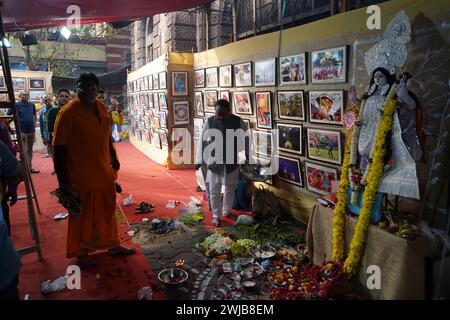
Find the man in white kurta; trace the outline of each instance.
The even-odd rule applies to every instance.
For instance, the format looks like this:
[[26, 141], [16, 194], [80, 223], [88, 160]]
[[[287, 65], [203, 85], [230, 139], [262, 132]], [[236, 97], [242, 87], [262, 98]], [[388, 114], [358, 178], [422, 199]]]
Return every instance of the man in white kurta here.
[[[239, 174], [239, 153], [245, 152], [248, 155], [248, 149], [245, 137], [246, 126], [241, 118], [231, 113], [229, 101], [223, 100], [218, 100], [216, 104], [216, 114], [207, 119], [202, 130], [202, 140], [198, 145], [196, 153], [196, 169], [200, 168], [201, 164], [205, 163], [208, 168], [206, 178], [206, 182], [209, 186], [208, 190], [208, 196], [213, 214], [212, 224], [217, 227], [222, 215], [226, 217], [230, 215], [234, 200], [236, 186], [238, 182]], [[224, 188], [224, 193], [222, 197], [222, 185]], [[248, 160], [248, 156], [244, 157]]]

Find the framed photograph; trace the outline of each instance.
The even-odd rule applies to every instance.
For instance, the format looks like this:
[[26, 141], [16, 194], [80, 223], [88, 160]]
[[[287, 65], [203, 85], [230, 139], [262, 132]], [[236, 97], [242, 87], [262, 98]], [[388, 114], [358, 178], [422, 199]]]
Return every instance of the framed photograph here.
[[324, 195], [330, 194], [333, 182], [337, 181], [337, 176], [338, 174], [337, 169], [319, 165], [305, 161], [305, 169], [307, 185], [307, 189], [314, 192]]
[[137, 84], [137, 80], [134, 80], [133, 83], [133, 92], [137, 92], [138, 90]]
[[204, 119], [200, 118], [194, 118], [194, 140], [198, 140], [201, 138], [201, 134], [203, 129], [204, 123]]
[[161, 141], [161, 145], [166, 146], [168, 146], [168, 143], [167, 130], [163, 129], [160, 129], [159, 132], [160, 139]]
[[314, 159], [340, 165], [342, 161], [341, 133], [338, 131], [325, 130], [309, 128], [307, 130], [307, 135], [308, 155], [310, 159]]
[[203, 87], [205, 87], [205, 70], [203, 69], [198, 69], [200, 70], [195, 70], [194, 73], [195, 80], [194, 87], [198, 88]]
[[148, 78], [148, 89], [151, 90], [153, 89], [153, 75], [150, 75], [146, 78]]
[[175, 101], [173, 103], [174, 121], [174, 125], [190, 124], [189, 113], [189, 102], [187, 101]]
[[31, 90], [36, 89], [40, 89], [45, 90], [45, 79], [43, 78], [29, 78], [29, 89]]
[[167, 124], [166, 111], [160, 111], [159, 113], [160, 127], [163, 128], [167, 128]]
[[204, 105], [205, 107], [205, 111], [214, 112], [215, 112], [215, 105], [218, 99], [216, 90], [212, 90], [214, 91], [205, 91], [205, 95], [204, 97], [205, 101]]
[[7, 95], [8, 94], [0, 94], [0, 101], [3, 102], [8, 100]]
[[29, 95], [30, 101], [35, 102], [41, 102], [43, 97], [47, 94], [46, 93], [45, 91], [40, 91], [30, 90]]
[[302, 176], [300, 161], [299, 159], [286, 157], [282, 156], [277, 156], [279, 165], [278, 170], [278, 177], [279, 179], [301, 187], [304, 187]]
[[232, 65], [227, 65], [225, 66], [220, 66], [219, 69], [219, 83], [220, 87], [232, 87]]
[[158, 112], [160, 110], [159, 99], [159, 94], [155, 92], [154, 94], [153, 92], [153, 101], [154, 109]]
[[144, 84], [144, 89], [145, 91], [149, 90], [148, 76], [147, 78], [147, 76], [143, 78]]
[[26, 89], [25, 77], [12, 77], [12, 82], [14, 91], [15, 90], [22, 90]]
[[218, 87], [218, 80], [217, 67], [211, 67], [213, 68], [208, 68], [205, 70], [206, 74], [206, 87]]
[[195, 94], [194, 99], [194, 108], [195, 106], [194, 112], [194, 116], [197, 117], [203, 117], [204, 115], [204, 110], [202, 92], [198, 91], [197, 91], [193, 94]]
[[237, 87], [241, 87], [252, 86], [252, 64], [251, 62], [248, 62], [239, 64], [233, 66], [234, 68], [234, 72], [235, 86]]
[[[158, 74], [154, 74], [152, 75], [153, 81], [153, 88], [154, 90], [158, 90], [159, 88], [159, 79]], [[157, 136], [157, 134], [154, 135]]]
[[136, 137], [138, 141], [142, 141], [143, 140], [142, 135], [142, 131], [140, 129], [136, 129]]
[[256, 115], [258, 128], [271, 129], [272, 127], [272, 123], [271, 100], [271, 92], [267, 91], [268, 92], [256, 92], [255, 95]]
[[342, 125], [343, 123], [344, 102], [343, 101], [344, 97], [344, 93], [341, 89], [341, 91], [309, 91], [309, 108], [310, 122], [315, 123], [333, 124]]
[[222, 99], [227, 101], [230, 102], [229, 93], [229, 91], [220, 91], [219, 94], [219, 99]]
[[311, 81], [313, 84], [328, 83], [345, 83], [347, 76], [347, 66], [346, 59], [347, 61], [346, 45], [341, 47], [313, 51], [311, 55]]
[[298, 125], [278, 123], [277, 125], [278, 131], [278, 148], [283, 151], [291, 153], [302, 154], [302, 126]]
[[160, 129], [161, 127], [159, 113], [155, 114], [155, 117], [152, 118], [153, 122], [153, 127], [156, 129]]
[[159, 100], [160, 110], [167, 110], [168, 106], [167, 105], [167, 101], [166, 96], [164, 92], [160, 92], [158, 93], [159, 97]]
[[257, 61], [256, 60], [255, 65], [254, 80], [255, 86], [276, 86], [276, 60], [277, 59], [273, 58], [265, 60]]
[[143, 93], [140, 93], [139, 96], [139, 104], [141, 107], [145, 107], [146, 106], [145, 101], [145, 96], [147, 96]]
[[273, 146], [272, 139], [272, 135], [270, 131], [251, 130], [254, 150], [257, 155], [265, 156], [266, 157], [270, 157], [272, 154]]
[[153, 109], [155, 108], [153, 100], [153, 92], [152, 94], [151, 92], [147, 94], [148, 106], [147, 110], [148, 109]]
[[253, 113], [251, 104], [251, 100], [249, 91], [244, 91], [242, 92], [233, 92], [233, 104], [235, 111], [236, 114], [247, 114], [252, 115]]
[[280, 85], [287, 85], [306, 84], [306, 56], [304, 52], [303, 54], [281, 57], [280, 60], [280, 68], [279, 72], [280, 78]]
[[152, 140], [153, 146], [155, 146], [157, 148], [161, 149], [161, 138], [159, 133], [159, 129], [158, 131], [154, 131], [153, 133]]
[[304, 96], [303, 91], [277, 91], [278, 112], [279, 119], [295, 120], [305, 121]]
[[186, 72], [172, 72], [172, 95], [175, 96], [187, 96], [188, 94], [188, 84], [187, 79], [188, 73]]
[[[190, 144], [191, 139], [190, 138], [189, 130], [186, 128], [173, 128], [172, 133], [171, 139], [172, 145], [172, 150], [179, 151], [184, 151], [189, 150]], [[195, 124], [195, 120], [194, 118], [194, 122]]]
[[160, 72], [158, 76], [159, 76], [159, 89], [165, 89], [167, 88], [166, 81], [166, 72], [162, 71], [164, 72]]

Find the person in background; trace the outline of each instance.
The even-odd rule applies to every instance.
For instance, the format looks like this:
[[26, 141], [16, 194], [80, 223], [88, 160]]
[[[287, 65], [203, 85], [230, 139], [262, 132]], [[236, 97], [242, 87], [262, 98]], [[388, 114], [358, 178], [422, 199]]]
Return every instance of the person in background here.
[[101, 101], [102, 103], [106, 105], [106, 101], [105, 92], [103, 90], [99, 90], [97, 95], [97, 99]]
[[[4, 216], [5, 214], [0, 206], [0, 252], [1, 256], [0, 261], [0, 300], [19, 300], [18, 284], [19, 280], [19, 273], [21, 266], [21, 262], [9, 236], [10, 231], [9, 222], [5, 220]], [[7, 145], [0, 141], [0, 176], [3, 181], [6, 180], [10, 181], [15, 184], [15, 188], [17, 189], [17, 184], [23, 180], [25, 169], [18, 161]]]
[[40, 132], [43, 143], [47, 148], [47, 153], [46, 158], [51, 157], [51, 144], [49, 140], [50, 138], [49, 139], [48, 125], [47, 116], [50, 110], [53, 106], [52, 104], [52, 100], [49, 96], [45, 95], [42, 100], [42, 107], [39, 113], [39, 118]]
[[88, 254], [98, 250], [108, 250], [109, 255], [126, 255], [133, 254], [136, 250], [122, 247], [119, 238], [117, 222], [115, 215], [116, 207], [116, 197], [115, 182], [120, 165], [113, 147], [110, 132], [111, 121], [108, 116], [106, 108], [101, 100], [97, 99], [99, 84], [98, 78], [93, 73], [82, 73], [76, 81], [77, 93], [77, 98], [71, 101], [58, 113], [55, 125], [53, 144], [54, 163], [59, 185], [59, 189], [80, 199], [81, 205], [81, 212], [77, 215], [69, 215], [67, 243], [67, 257], [72, 258], [76, 257], [80, 266], [87, 267], [94, 265]]
[[[26, 156], [31, 173], [39, 173], [39, 170], [37, 170], [32, 167], [33, 147], [35, 139], [35, 125], [37, 121], [36, 111], [36, 107], [33, 103], [29, 102], [29, 95], [27, 91], [20, 91], [19, 95], [20, 99], [16, 104], [16, 109], [18, 114], [19, 124], [22, 142], [26, 153]], [[9, 109], [7, 113], [9, 115], [13, 115], [13, 110]]]
[[[53, 136], [55, 123], [57, 115], [63, 106], [64, 106], [69, 102], [70, 98], [70, 92], [69, 90], [64, 88], [60, 88], [57, 92], [57, 103], [55, 107], [51, 108], [47, 114], [47, 127], [49, 138], [49, 143], [50, 148], [52, 148], [53, 142]], [[51, 174], [55, 174], [54, 170]]]
[[[198, 144], [195, 163], [195, 169], [197, 170], [201, 168], [203, 162], [205, 162], [207, 167], [206, 181], [209, 185], [208, 192], [208, 198], [210, 202], [213, 213], [212, 226], [219, 227], [221, 215], [228, 217], [231, 213], [235, 195], [235, 190], [238, 182], [239, 174], [239, 153], [245, 151], [246, 162], [249, 158], [249, 149], [248, 142], [245, 138], [244, 132], [247, 130], [246, 125], [241, 118], [231, 113], [229, 101], [221, 99], [216, 102], [216, 111], [215, 116], [209, 117], [205, 123], [201, 133], [202, 143]], [[214, 131], [210, 129], [218, 130], [222, 133], [223, 141], [223, 146], [217, 146], [214, 151], [219, 148], [223, 147], [223, 151], [221, 155], [217, 154], [204, 154], [208, 143], [212, 142]], [[227, 131], [233, 131], [238, 140], [243, 139], [242, 141], [229, 141]], [[223, 199], [221, 193], [222, 184], [225, 188]], [[226, 155], [232, 153], [232, 159], [227, 159]], [[242, 130], [242, 135], [239, 134], [238, 130]], [[228, 150], [228, 145], [234, 150]], [[221, 150], [216, 153], [220, 153]]]

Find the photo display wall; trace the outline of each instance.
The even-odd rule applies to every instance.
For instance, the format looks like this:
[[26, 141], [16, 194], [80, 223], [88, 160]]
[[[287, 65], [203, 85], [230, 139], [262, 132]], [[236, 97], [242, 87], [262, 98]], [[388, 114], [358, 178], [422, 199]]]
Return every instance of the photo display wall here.
[[[130, 129], [130, 134], [136, 137], [137, 141], [144, 141], [160, 149], [168, 149], [187, 150], [190, 146], [186, 138], [189, 136], [186, 131], [191, 122], [190, 115], [190, 104], [188, 94], [189, 85], [187, 71], [174, 71], [170, 72], [162, 71], [131, 81], [127, 82]], [[169, 99], [169, 95], [176, 98], [178, 100]]]
[[[194, 140], [196, 144], [199, 140], [202, 126], [208, 117], [214, 115], [215, 104], [218, 99], [225, 99], [229, 101], [233, 113], [241, 117], [252, 131], [253, 147], [261, 164], [272, 155], [278, 161], [279, 169], [275, 179], [306, 189], [319, 195], [329, 194], [338, 178], [338, 173], [343, 160], [344, 135], [342, 131], [346, 94], [344, 89], [348, 76], [348, 52], [346, 44], [341, 46], [322, 49], [253, 61], [243, 61], [233, 64], [216, 65], [194, 70], [194, 125], [195, 129]], [[278, 137], [272, 133], [272, 129], [278, 129]], [[273, 184], [272, 178], [265, 183]]]

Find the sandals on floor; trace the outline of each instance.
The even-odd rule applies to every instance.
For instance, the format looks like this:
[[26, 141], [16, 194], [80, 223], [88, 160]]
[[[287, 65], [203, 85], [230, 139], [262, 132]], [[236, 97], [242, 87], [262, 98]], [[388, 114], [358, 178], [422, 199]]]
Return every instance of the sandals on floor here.
[[155, 206], [152, 204], [145, 202], [141, 202], [140, 204], [136, 209], [134, 213], [136, 214], [149, 213], [154, 211]]

